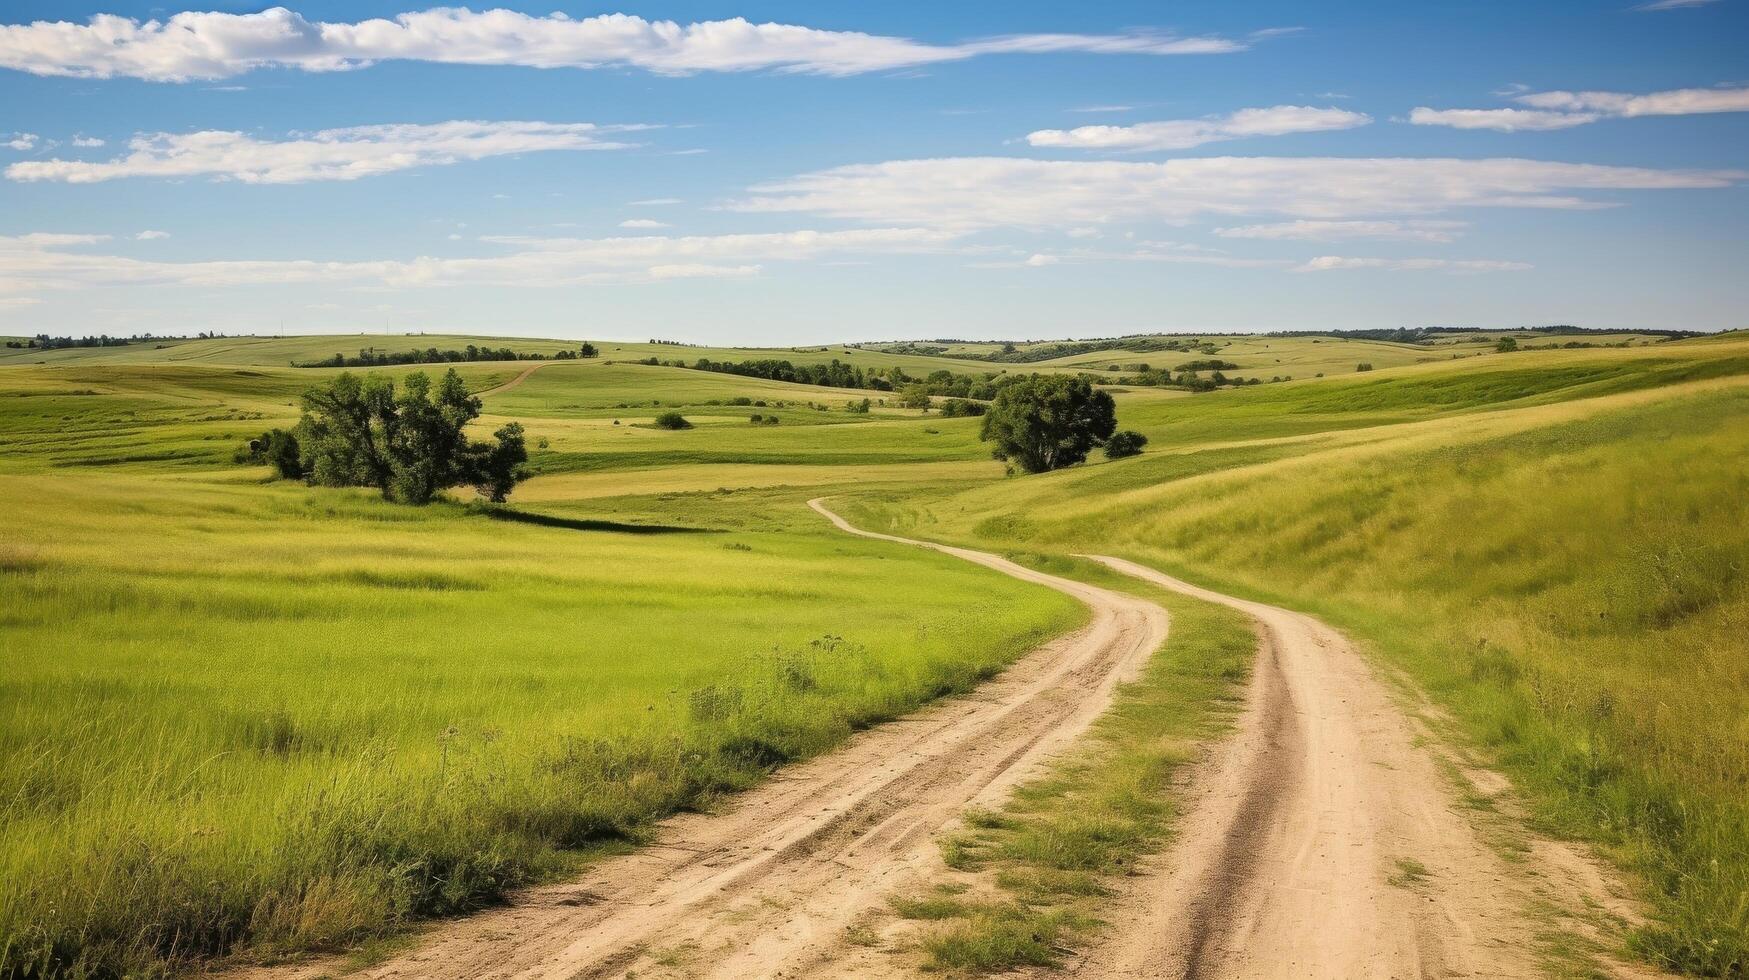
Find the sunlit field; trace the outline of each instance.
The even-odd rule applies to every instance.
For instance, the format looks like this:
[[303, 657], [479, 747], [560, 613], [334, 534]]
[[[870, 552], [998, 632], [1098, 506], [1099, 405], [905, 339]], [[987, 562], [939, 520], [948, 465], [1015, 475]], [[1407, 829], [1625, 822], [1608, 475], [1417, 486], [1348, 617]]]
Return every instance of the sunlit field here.
[[1597, 841], [1641, 875], [1659, 914], [1634, 939], [1642, 952], [1665, 965], [1706, 973], [1743, 960], [1749, 928], [1749, 669], [1743, 638], [1749, 635], [1749, 526], [1742, 513], [1749, 482], [1749, 344], [1688, 341], [1647, 350], [1522, 355], [1329, 383], [1249, 389], [1156, 404], [1127, 416], [1163, 444], [1158, 454], [954, 494], [881, 495], [859, 512], [864, 523], [989, 547], [1121, 554], [1222, 588], [1317, 612], [1362, 637], [1382, 661], [1404, 669], [1452, 713], [1455, 728], [1513, 775], [1544, 827]]
[[[482, 338], [251, 338], [65, 351], [10, 351], [0, 369], [0, 613], [7, 665], [0, 691], [0, 971], [111, 975], [183, 969], [227, 954], [247, 960], [353, 945], [425, 917], [469, 910], [643, 836], [654, 818], [751, 784], [776, 765], [827, 750], [854, 731], [972, 685], [1085, 615], [1072, 600], [945, 556], [841, 535], [803, 505], [821, 495], [862, 526], [1016, 552], [1047, 564], [1093, 550], [1325, 616], [1434, 701], [1455, 739], [1505, 769], [1545, 830], [1599, 842], [1651, 900], [1655, 918], [1633, 935], [1649, 960], [1703, 974], [1745, 957], [1749, 878], [1749, 586], [1742, 573], [1749, 550], [1749, 340], [1730, 338], [1495, 354], [1490, 336], [1428, 347], [1326, 338], [1208, 338], [1267, 379], [1277, 352], [1296, 380], [1207, 393], [1114, 387], [1120, 424], [1152, 439], [1143, 456], [1009, 478], [970, 419], [899, 407], [889, 393], [835, 389], [628, 362], [778, 356], [978, 373], [1036, 367], [838, 346], [777, 353], [604, 342], [597, 360], [459, 364], [457, 373], [484, 399], [483, 432], [513, 419], [527, 426], [533, 476], [500, 508], [460, 491], [424, 509], [388, 503], [367, 491], [303, 487], [233, 459], [246, 439], [295, 422], [300, 391], [339, 372], [289, 364], [339, 353], [470, 343]], [[1041, 364], [1073, 371], [1178, 356], [1100, 352]], [[679, 410], [694, 427], [670, 432], [651, 422]], [[533, 352], [575, 343], [489, 340]]]
[[[855, 730], [971, 684], [1083, 614], [1070, 600], [934, 554], [859, 541], [828, 530], [795, 493], [723, 494], [707, 479], [690, 498], [645, 498], [635, 519], [563, 503], [570, 495], [532, 493], [528, 509], [406, 508], [361, 492], [261, 483], [264, 471], [229, 462], [240, 441], [288, 415], [303, 372], [94, 367], [9, 373], [0, 423], [6, 461], [0, 475], [0, 554], [8, 667], [0, 700], [0, 926], [9, 970], [58, 963], [65, 972], [120, 973], [224, 952], [242, 940], [259, 951], [337, 947], [421, 916], [472, 908], [606, 844], [636, 839], [650, 818], [748, 784], [772, 764], [822, 751]], [[814, 465], [809, 484], [832, 487], [869, 475]], [[643, 368], [655, 377], [648, 390], [673, 404], [693, 396], [655, 380], [677, 372]], [[502, 370], [465, 367], [476, 387], [501, 381]], [[614, 493], [683, 490], [660, 479]], [[718, 439], [709, 453], [727, 459], [742, 451]], [[806, 459], [806, 441], [783, 452]]]

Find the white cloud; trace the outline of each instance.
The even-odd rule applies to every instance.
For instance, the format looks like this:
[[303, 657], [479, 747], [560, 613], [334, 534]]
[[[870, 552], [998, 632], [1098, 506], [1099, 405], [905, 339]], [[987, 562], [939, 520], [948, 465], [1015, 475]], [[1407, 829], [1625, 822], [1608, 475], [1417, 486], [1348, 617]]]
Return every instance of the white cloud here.
[[36, 134], [26, 133], [14, 133], [8, 138], [4, 145], [13, 150], [26, 151], [34, 149], [40, 139]]
[[163, 81], [225, 78], [270, 65], [317, 71], [347, 70], [386, 60], [413, 60], [459, 64], [586, 68], [628, 65], [661, 74], [772, 69], [828, 75], [848, 75], [961, 60], [987, 54], [1078, 52], [1110, 54], [1169, 55], [1226, 53], [1246, 49], [1248, 42], [1215, 37], [1184, 37], [1148, 32], [1109, 35], [1021, 34], [939, 46], [904, 38], [773, 23], [756, 24], [740, 18], [682, 24], [617, 13], [574, 19], [561, 12], [537, 17], [505, 9], [438, 8], [355, 22], [314, 22], [281, 6], [256, 13], [180, 12], [163, 21], [99, 14], [84, 24], [61, 21], [0, 26], [0, 66], [43, 75], [107, 78], [121, 76]]
[[1147, 122], [1129, 126], [1088, 126], [1067, 130], [1041, 130], [1030, 133], [1026, 138], [1033, 147], [1107, 150], [1168, 150], [1189, 148], [1213, 142], [1256, 136], [1270, 136], [1294, 133], [1349, 129], [1371, 123], [1371, 118], [1364, 114], [1331, 108], [1281, 105], [1267, 108], [1246, 108], [1227, 115], [1199, 119]]
[[1493, 260], [1457, 260], [1422, 258], [1404, 258], [1398, 259], [1331, 256], [1320, 256], [1296, 267], [1293, 271], [1310, 272], [1367, 269], [1394, 271], [1436, 271], [1459, 274], [1528, 270], [1534, 267], [1528, 263]]
[[1461, 109], [1439, 110], [1418, 106], [1410, 112], [1409, 122], [1416, 125], [1444, 126], [1461, 129], [1487, 129], [1505, 132], [1554, 130], [1568, 128], [1596, 121], [1599, 117], [1593, 113], [1577, 114], [1531, 109], [1502, 108], [1494, 109]]
[[72, 145], [79, 148], [95, 148], [104, 146], [106, 141], [100, 138], [77, 135], [71, 141]]
[[642, 218], [628, 219], [619, 223], [619, 228], [630, 229], [659, 229], [672, 227], [668, 224], [657, 220]]
[[1679, 89], [1640, 95], [1603, 91], [1552, 91], [1511, 95], [1515, 101], [1530, 108], [1436, 110], [1423, 107], [1412, 110], [1411, 123], [1470, 129], [1484, 128], [1505, 131], [1562, 129], [1587, 124], [1601, 119], [1736, 112], [1749, 112], [1749, 87], [1732, 87]]
[[1468, 223], [1461, 221], [1429, 220], [1353, 220], [1341, 221], [1301, 219], [1289, 222], [1215, 228], [1215, 235], [1236, 239], [1329, 241], [1360, 239], [1384, 239], [1448, 243], [1455, 240]]
[[759, 275], [762, 269], [761, 265], [747, 265], [729, 266], [698, 263], [683, 263], [653, 266], [647, 271], [652, 280], [665, 280], [689, 278], [745, 278]]
[[1060, 257], [1055, 255], [1050, 254], [1038, 253], [1030, 256], [1024, 261], [1024, 265], [1031, 267], [1042, 267], [1056, 264], [1061, 261]]
[[957, 228], [993, 227], [1062, 228], [1147, 220], [1188, 221], [1197, 217], [1272, 214], [1318, 219], [1428, 214], [1458, 207], [1593, 208], [1611, 204], [1581, 192], [1632, 189], [1722, 188], [1749, 177], [1742, 171], [1686, 171], [1537, 161], [1521, 159], [1220, 157], [1149, 162], [1119, 161], [1052, 161], [986, 157], [901, 160], [834, 168], [752, 188], [750, 197], [730, 203], [730, 209], [752, 212], [798, 212], [887, 224]]
[[1137, 107], [1132, 105], [1120, 104], [1112, 104], [1108, 105], [1095, 105], [1075, 108], [1068, 110], [1072, 112], [1093, 114], [1100, 113], [1118, 113], [1132, 111]]
[[628, 202], [628, 206], [634, 207], [647, 206], [658, 206], [675, 205], [683, 203], [682, 199], [676, 198], [653, 198]]
[[953, 247], [954, 233], [918, 227], [679, 237], [649, 236], [596, 239], [481, 238], [508, 251], [491, 257], [356, 261], [284, 260], [241, 260], [158, 262], [74, 250], [104, 241], [108, 236], [51, 234], [0, 237], [0, 294], [124, 285], [188, 286], [209, 288], [256, 285], [321, 284], [348, 286], [428, 287], [461, 284], [542, 287], [595, 283], [651, 282], [666, 279], [755, 275], [766, 261], [805, 261], [832, 255], [936, 251]]
[[1749, 111], [1749, 87], [1679, 89], [1640, 95], [1600, 91], [1551, 91], [1518, 96], [1516, 101], [1539, 108], [1573, 112], [1590, 112], [1623, 117], [1700, 114]]
[[1641, 4], [1632, 9], [1639, 11], [1659, 11], [1690, 8], [1708, 5], [1717, 0], [1654, 0], [1650, 2]]
[[1080, 239], [1101, 237], [1102, 233], [1098, 228], [1090, 227], [1077, 227], [1068, 229], [1066, 233], [1069, 237]]
[[184, 134], [140, 134], [129, 141], [130, 154], [105, 162], [67, 160], [23, 161], [6, 167], [6, 176], [15, 181], [53, 181], [89, 183], [129, 177], [208, 177], [255, 183], [291, 183], [321, 180], [349, 180], [417, 167], [534, 151], [619, 149], [631, 145], [602, 139], [603, 134], [641, 127], [600, 127], [586, 123], [456, 121], [431, 124], [374, 125], [328, 130], [283, 140], [261, 140], [239, 132], [210, 130]]
[[134, 236], [136, 240], [158, 240], [165, 239], [170, 237], [170, 233], [159, 230], [143, 230]]

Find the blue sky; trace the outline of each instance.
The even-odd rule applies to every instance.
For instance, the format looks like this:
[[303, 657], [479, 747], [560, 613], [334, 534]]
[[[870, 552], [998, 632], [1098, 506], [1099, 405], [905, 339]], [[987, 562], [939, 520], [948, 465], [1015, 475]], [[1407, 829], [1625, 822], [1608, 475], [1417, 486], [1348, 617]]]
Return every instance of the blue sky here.
[[1749, 327], [1749, 6], [1742, 0], [1652, 3], [1013, 3], [516, 5], [488, 15], [382, 3], [199, 6], [10, 2], [0, 26], [0, 333], [443, 331], [785, 344], [843, 339], [1090, 336], [1134, 332], [1561, 323], [1710, 330]]

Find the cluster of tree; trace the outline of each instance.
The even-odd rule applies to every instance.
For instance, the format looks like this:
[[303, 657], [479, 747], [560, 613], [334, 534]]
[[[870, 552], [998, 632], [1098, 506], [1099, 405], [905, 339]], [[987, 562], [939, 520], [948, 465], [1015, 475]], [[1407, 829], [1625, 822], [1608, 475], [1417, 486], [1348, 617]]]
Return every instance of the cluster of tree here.
[[39, 334], [24, 341], [9, 341], [6, 346], [17, 349], [42, 349], [47, 350], [69, 348], [93, 348], [126, 346], [142, 338], [134, 338], [110, 337], [106, 335], [90, 336], [78, 338], [70, 337], [54, 337], [44, 334]]
[[982, 402], [958, 398], [949, 398], [942, 405], [940, 409], [941, 415], [946, 418], [965, 417], [978, 417], [986, 415], [988, 406]]
[[526, 474], [527, 453], [522, 425], [512, 422], [497, 430], [493, 442], [470, 440], [463, 430], [480, 415], [481, 405], [451, 368], [434, 388], [423, 371], [407, 375], [398, 394], [393, 379], [374, 374], [361, 379], [347, 372], [303, 394], [304, 415], [293, 431], [275, 429], [250, 442], [241, 458], [271, 466], [280, 478], [304, 480], [312, 485], [374, 487], [387, 499], [425, 505], [444, 489], [468, 485], [495, 502], [502, 502]]
[[[1205, 377], [1196, 370], [1183, 370], [1176, 376], [1166, 369], [1152, 370], [1143, 365], [1144, 370], [1132, 375], [1125, 375], [1118, 378], [1115, 383], [1135, 387], [1160, 387], [1175, 388], [1195, 392], [1207, 392], [1226, 386], [1247, 386], [1262, 383], [1260, 379], [1255, 377], [1246, 379], [1230, 377], [1221, 370], [1215, 370]], [[1236, 368], [1238, 365], [1227, 364], [1228, 368]]]
[[1219, 359], [1206, 359], [1202, 360], [1194, 360], [1177, 365], [1175, 370], [1182, 372], [1219, 371], [1237, 370], [1241, 367], [1236, 363]]
[[554, 360], [566, 360], [596, 357], [599, 352], [595, 345], [584, 341], [577, 350], [564, 349], [550, 356], [537, 352], [518, 352], [509, 347], [497, 348], [483, 347], [471, 344], [462, 349], [440, 350], [434, 347], [400, 352], [380, 351], [374, 348], [361, 349], [357, 355], [352, 357], [337, 353], [330, 358], [312, 362], [293, 362], [293, 367], [310, 368], [335, 368], [384, 366], [414, 364], [486, 362], [529, 360], [533, 361]]
[[1106, 443], [1116, 432], [1115, 403], [1110, 394], [1095, 389], [1084, 377], [1034, 375], [1002, 389], [984, 416], [979, 438], [994, 443], [993, 457], [1009, 462], [1031, 474], [1082, 463], [1092, 448]]
[[690, 363], [679, 360], [663, 360], [652, 357], [632, 362], [652, 366], [669, 366], [826, 387], [886, 391], [907, 391], [913, 389], [925, 399], [918, 407], [926, 407], [928, 396], [992, 399], [1000, 386], [1014, 379], [996, 373], [979, 376], [960, 374], [943, 369], [921, 378], [910, 375], [900, 367], [866, 368], [834, 359], [826, 364], [797, 364], [785, 359], [764, 359], [735, 362], [718, 361], [702, 358]]

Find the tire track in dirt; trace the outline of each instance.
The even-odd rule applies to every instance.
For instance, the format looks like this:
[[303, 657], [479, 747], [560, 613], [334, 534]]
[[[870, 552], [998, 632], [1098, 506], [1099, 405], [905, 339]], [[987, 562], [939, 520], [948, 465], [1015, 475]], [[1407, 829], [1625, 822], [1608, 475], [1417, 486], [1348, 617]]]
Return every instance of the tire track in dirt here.
[[[709, 977], [814, 976], [834, 972], [849, 928], [904, 884], [940, 865], [936, 838], [970, 806], [997, 806], [1012, 787], [1089, 726], [1167, 637], [1166, 611], [1151, 602], [1029, 569], [991, 554], [858, 530], [814, 500], [809, 505], [846, 533], [933, 549], [1069, 594], [1091, 607], [1087, 626], [1038, 648], [974, 691], [856, 735], [843, 749], [784, 769], [763, 784], [729, 801], [721, 813], [681, 815], [662, 822], [655, 845], [600, 862], [573, 883], [531, 889], [514, 897], [511, 906], [435, 927], [414, 950], [356, 973], [367, 978], [552, 978], [674, 975]], [[314, 977], [333, 970], [332, 962], [254, 972], [257, 977]]]
[[[1233, 735], [1215, 747], [1193, 778], [1171, 848], [1143, 863], [1149, 874], [1110, 911], [1125, 927], [1078, 961], [1076, 974], [1089, 977], [1258, 978], [1536, 977], [1548, 972], [1542, 933], [1561, 931], [1583, 942], [1601, 939], [1592, 925], [1549, 911], [1579, 901], [1604, 909], [1623, 905], [1586, 855], [1552, 841], [1536, 840], [1524, 855], [1509, 862], [1478, 830], [1484, 814], [1463, 808], [1456, 786], [1409, 717], [1341, 633], [1304, 614], [1211, 592], [1127, 560], [1087, 556], [1123, 573], [1190, 596], [1238, 609], [1255, 619], [1261, 641], [1247, 700]], [[1601, 964], [1624, 975], [1650, 975], [1648, 971], [1621, 964]]]

